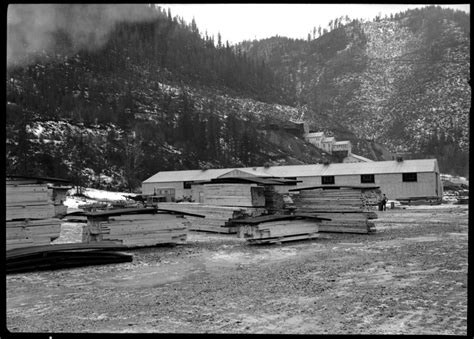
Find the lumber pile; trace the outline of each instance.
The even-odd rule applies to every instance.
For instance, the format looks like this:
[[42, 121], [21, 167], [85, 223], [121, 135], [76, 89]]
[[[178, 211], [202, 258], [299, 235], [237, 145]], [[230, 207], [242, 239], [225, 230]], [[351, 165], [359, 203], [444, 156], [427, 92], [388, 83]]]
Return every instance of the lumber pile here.
[[[88, 219], [86, 228], [83, 233], [83, 241], [90, 242], [114, 241], [122, 244], [128, 247], [137, 247], [152, 246], [160, 244], [174, 244], [181, 243], [186, 241], [189, 222], [182, 214], [178, 214], [162, 212], [158, 212], [153, 208], [135, 209], [127, 208], [125, 209], [86, 213]], [[144, 213], [127, 213], [133, 210]]]
[[53, 218], [55, 215], [54, 205], [47, 184], [24, 184], [20, 185], [7, 182], [6, 187], [6, 220], [26, 219], [29, 218], [36, 219]]
[[63, 204], [66, 198], [66, 192], [72, 187], [66, 186], [53, 186], [43, 183], [35, 183], [31, 181], [20, 185], [16, 180], [10, 181], [6, 181], [6, 208], [7, 206], [6, 220], [24, 219], [28, 218], [37, 219], [59, 217], [65, 215], [68, 207]]
[[231, 222], [238, 227], [238, 237], [245, 239], [251, 244], [276, 243], [307, 239], [319, 238], [319, 223], [323, 220], [320, 217], [308, 214], [296, 214], [292, 215], [270, 215], [248, 218], [237, 220]]
[[330, 213], [318, 212], [317, 215], [327, 218], [331, 219], [331, 221], [322, 221], [319, 227], [320, 232], [349, 233], [360, 233], [364, 234], [376, 232], [375, 225], [371, 220], [377, 218], [377, 214], [374, 212], [352, 213], [346, 213], [342, 212], [338, 213]]
[[45, 219], [40, 219], [36, 220], [32, 219], [28, 219], [11, 221], [6, 221], [6, 244], [7, 250], [26, 247], [35, 246], [47, 245], [51, 243], [51, 241], [59, 237], [61, 230], [61, 220], [57, 218], [49, 218]]
[[295, 212], [299, 213], [303, 212], [310, 213], [331, 219], [330, 221], [322, 221], [319, 227], [320, 232], [364, 233], [370, 233], [375, 232], [375, 225], [371, 220], [377, 218], [377, 214], [373, 211], [381, 197], [381, 190], [377, 187], [370, 187], [338, 186], [336, 187], [320, 187], [301, 189], [300, 192], [292, 197], [294, 202]]
[[66, 214], [67, 206], [63, 205], [67, 190], [71, 187], [51, 186], [46, 183], [39, 183], [34, 180], [6, 180], [6, 244], [7, 250], [11, 249], [34, 246], [47, 245], [53, 240], [59, 237], [61, 229], [61, 221], [59, 218]]
[[256, 184], [240, 183], [214, 183], [203, 185], [202, 191], [203, 193], [203, 204], [221, 206], [231, 206], [254, 207], [265, 207], [265, 203], [264, 188]]
[[265, 207], [268, 211], [271, 214], [275, 213], [276, 214], [280, 213], [280, 211], [284, 210], [286, 207], [285, 195], [276, 191], [275, 186], [271, 185], [265, 185], [264, 187]]
[[195, 203], [181, 202], [183, 203], [162, 202], [158, 204], [158, 210], [165, 210], [198, 214], [203, 216], [206, 218], [201, 218], [190, 216], [185, 217], [190, 221], [189, 229], [195, 231], [204, 231], [217, 233], [236, 234], [237, 230], [235, 226], [230, 223], [231, 220], [254, 216], [258, 216], [266, 213], [266, 208], [244, 207], [218, 206]]
[[380, 189], [376, 188], [364, 188], [346, 187], [334, 188], [329, 188], [300, 189], [300, 192], [292, 197], [296, 208], [300, 211], [306, 210], [313, 212], [354, 212], [369, 211], [373, 210], [373, 206], [376, 206], [379, 200]]

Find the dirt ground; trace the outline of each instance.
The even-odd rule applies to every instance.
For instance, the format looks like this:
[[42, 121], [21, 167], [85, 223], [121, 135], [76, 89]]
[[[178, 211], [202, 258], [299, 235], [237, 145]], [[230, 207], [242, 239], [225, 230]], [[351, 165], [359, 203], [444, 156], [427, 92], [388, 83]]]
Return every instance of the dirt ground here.
[[172, 247], [166, 246], [129, 250], [134, 256], [134, 262], [49, 271], [7, 275], [7, 329], [12, 332], [59, 332], [200, 333], [374, 334], [428, 334], [467, 335], [468, 206], [444, 205], [377, 212], [380, 218], [375, 220], [377, 232], [369, 235], [351, 234], [326, 234], [328, 238], [272, 245], [250, 245], [234, 236], [203, 233], [190, 233], [186, 244]]

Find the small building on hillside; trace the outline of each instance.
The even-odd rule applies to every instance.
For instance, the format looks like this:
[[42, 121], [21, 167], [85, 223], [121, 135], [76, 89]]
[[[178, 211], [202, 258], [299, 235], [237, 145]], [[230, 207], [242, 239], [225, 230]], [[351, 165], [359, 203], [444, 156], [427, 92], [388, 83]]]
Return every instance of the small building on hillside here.
[[423, 159], [419, 160], [413, 160], [343, 163], [279, 166], [196, 170], [178, 171], [165, 171], [159, 172], [142, 182], [142, 194], [150, 194], [162, 190], [171, 190], [175, 198], [190, 197], [197, 202], [200, 197], [192, 197], [192, 184], [209, 181], [216, 178], [231, 177], [250, 177], [290, 179], [298, 181], [296, 187], [305, 187], [321, 185], [373, 185], [379, 186], [389, 199], [402, 199], [420, 197], [442, 197], [442, 187], [437, 159]]
[[322, 139], [321, 144], [321, 148], [325, 151], [330, 154], [332, 154], [333, 148], [333, 146], [335, 142], [335, 138], [333, 137], [326, 137]]
[[333, 143], [332, 151], [333, 153], [338, 152], [340, 152], [346, 154], [346, 156], [349, 156], [351, 154], [352, 150], [352, 145], [350, 141], [337, 141]]
[[326, 138], [325, 137], [324, 132], [313, 132], [305, 135], [305, 139], [312, 144], [319, 148], [322, 148], [322, 139]]
[[314, 132], [305, 134], [305, 140], [328, 153], [328, 154], [332, 154], [336, 153], [343, 154], [346, 156], [350, 156], [352, 153], [352, 146], [351, 142], [347, 140], [343, 141], [336, 141], [335, 137], [326, 137], [324, 132]]

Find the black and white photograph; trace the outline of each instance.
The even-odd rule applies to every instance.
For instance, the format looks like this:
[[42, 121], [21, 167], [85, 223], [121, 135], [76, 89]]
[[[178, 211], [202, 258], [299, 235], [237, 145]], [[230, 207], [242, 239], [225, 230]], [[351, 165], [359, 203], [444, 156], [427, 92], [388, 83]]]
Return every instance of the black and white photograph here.
[[429, 335], [473, 337], [472, 322], [468, 320], [469, 132], [471, 101], [470, 46], [470, 4], [270, 3], [11, 3], [5, 5], [6, 28], [5, 199], [5, 319], [1, 337], [36, 334], [51, 338], [71, 334], [102, 334]]

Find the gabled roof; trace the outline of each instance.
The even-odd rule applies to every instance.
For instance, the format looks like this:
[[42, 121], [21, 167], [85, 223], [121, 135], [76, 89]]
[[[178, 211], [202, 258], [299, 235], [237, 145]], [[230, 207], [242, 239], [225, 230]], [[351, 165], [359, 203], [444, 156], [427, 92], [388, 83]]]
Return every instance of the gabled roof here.
[[223, 174], [219, 176], [219, 178], [240, 177], [269, 177], [272, 176], [268, 174], [263, 172], [258, 172], [254, 167], [251, 172], [247, 169], [243, 168], [237, 168], [239, 169], [234, 169]]
[[336, 145], [343, 145], [350, 144], [350, 141], [337, 141], [333, 144]]
[[[421, 160], [387, 161], [361, 162], [355, 163], [332, 163], [328, 165], [321, 164], [278, 166], [240, 168], [238, 169], [257, 176], [263, 175], [280, 178], [291, 177], [300, 177], [334, 175], [386, 174], [391, 173], [403, 173], [416, 172], [418, 173], [439, 171], [436, 159], [419, 159]], [[229, 172], [235, 170], [235, 168], [228, 168], [226, 169], [210, 169], [205, 171], [199, 170], [175, 171], [165, 171], [159, 172], [144, 181], [144, 183], [159, 182], [194, 181], [208, 181]]]
[[228, 168], [224, 169], [218, 169], [196, 170], [170, 171], [161, 171], [152, 176], [144, 181], [144, 183], [153, 182], [165, 182], [188, 181], [208, 181], [212, 179], [220, 176], [228, 172], [233, 169]]

